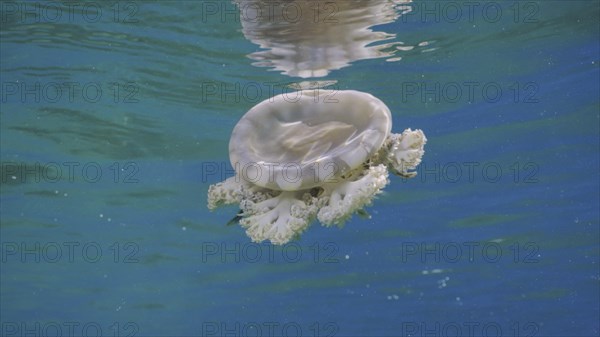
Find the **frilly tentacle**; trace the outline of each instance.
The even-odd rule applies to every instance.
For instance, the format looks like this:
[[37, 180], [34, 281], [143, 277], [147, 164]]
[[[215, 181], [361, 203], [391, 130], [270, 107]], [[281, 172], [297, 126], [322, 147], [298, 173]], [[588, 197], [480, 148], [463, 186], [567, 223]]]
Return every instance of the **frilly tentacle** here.
[[221, 182], [209, 186], [208, 193], [208, 199], [207, 201], [209, 210], [213, 210], [219, 206], [239, 203], [243, 200], [249, 200], [255, 202], [261, 201], [271, 197], [277, 194], [277, 192], [253, 185], [236, 176], [233, 176]]
[[302, 233], [310, 224], [314, 219], [318, 209], [316, 205], [318, 201], [308, 193], [296, 192], [282, 192], [278, 195], [259, 202], [255, 202], [248, 200], [242, 200], [241, 205], [243, 218], [240, 221], [241, 226], [245, 228], [248, 236], [255, 242], [259, 242], [267, 240], [274, 244], [284, 244], [290, 241], [293, 237]]
[[233, 176], [229, 178], [216, 184], [210, 186], [208, 190], [208, 206], [209, 210], [213, 210], [222, 205], [233, 204], [238, 203], [242, 200], [243, 194], [242, 192], [243, 188], [241, 188], [239, 184]]
[[380, 157], [388, 166], [393, 173], [406, 178], [413, 178], [417, 173], [413, 171], [420, 164], [424, 151], [424, 145], [426, 144], [427, 140], [422, 130], [418, 129], [413, 131], [410, 128], [405, 130], [402, 134], [391, 134], [386, 141], [386, 146], [383, 147], [384, 155]]
[[325, 186], [324, 198], [328, 196], [327, 204], [318, 211], [318, 219], [324, 226], [341, 225], [357, 211], [370, 204], [372, 200], [389, 182], [387, 169], [385, 165], [381, 164], [376, 166], [372, 166], [360, 173], [356, 179], [339, 183], [334, 185]]

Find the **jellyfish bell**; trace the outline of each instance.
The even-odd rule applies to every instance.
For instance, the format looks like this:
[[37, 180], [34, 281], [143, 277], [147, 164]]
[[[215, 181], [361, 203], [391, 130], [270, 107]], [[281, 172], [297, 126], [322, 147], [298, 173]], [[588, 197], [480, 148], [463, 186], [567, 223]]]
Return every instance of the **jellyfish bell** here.
[[340, 91], [316, 89], [278, 95], [260, 103], [248, 111], [239, 121], [232, 132], [229, 147], [230, 160], [238, 175], [248, 182], [271, 190], [293, 191], [315, 187], [327, 182], [335, 181], [345, 174], [359, 167], [379, 150], [391, 131], [391, 112], [382, 101], [367, 93], [352, 90]]
[[[236, 218], [252, 240], [256, 242], [268, 240], [275, 244], [284, 244], [298, 236], [316, 219], [325, 226], [342, 225], [355, 213], [362, 214], [364, 210], [389, 182], [388, 171], [409, 178], [416, 176], [414, 171], [421, 161], [427, 139], [422, 131], [407, 129], [400, 134], [391, 133], [392, 123], [390, 111], [384, 103], [370, 94], [354, 91], [298, 91], [291, 101], [288, 95], [280, 95], [262, 102], [248, 111], [234, 128], [229, 145], [231, 162], [236, 170], [237, 175], [209, 187], [208, 196], [208, 208], [212, 210], [225, 204], [239, 204], [241, 211]], [[314, 174], [315, 169], [324, 168], [328, 166], [338, 169], [330, 172]], [[286, 171], [292, 167], [297, 169], [294, 176]]]

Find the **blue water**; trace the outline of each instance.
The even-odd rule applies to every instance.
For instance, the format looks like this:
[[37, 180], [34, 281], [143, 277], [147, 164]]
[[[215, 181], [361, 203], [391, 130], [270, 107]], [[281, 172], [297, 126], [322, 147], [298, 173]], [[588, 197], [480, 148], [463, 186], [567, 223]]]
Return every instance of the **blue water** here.
[[227, 161], [230, 130], [250, 107], [274, 94], [290, 91], [285, 85], [306, 80], [259, 62], [251, 54], [265, 50], [245, 35], [236, 6], [231, 2], [150, 1], [146, 2], [86, 3], [2, 2], [0, 42], [1, 89], [0, 312], [1, 336], [282, 336], [599, 336], [600, 327], [600, 180], [600, 50], [600, 4], [596, 1], [511, 1], [480, 3], [469, 16], [469, 6], [460, 2], [414, 1], [411, 12], [370, 28], [391, 35], [377, 56], [358, 58], [316, 80], [337, 81], [332, 88], [367, 91], [384, 101], [393, 112], [394, 132], [417, 127], [427, 134], [426, 152], [416, 178], [404, 180], [396, 176], [368, 210], [370, 218], [355, 216], [341, 229], [312, 225], [299, 240], [282, 247], [251, 243], [241, 227], [224, 225], [236, 214], [235, 206], [211, 212], [206, 208], [207, 187], [233, 174]]

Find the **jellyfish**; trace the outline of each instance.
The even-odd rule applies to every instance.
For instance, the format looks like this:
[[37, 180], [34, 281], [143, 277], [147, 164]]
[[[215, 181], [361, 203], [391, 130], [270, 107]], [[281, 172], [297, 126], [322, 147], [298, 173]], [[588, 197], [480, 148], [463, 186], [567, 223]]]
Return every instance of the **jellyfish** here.
[[232, 131], [229, 144], [229, 156], [235, 175], [208, 188], [208, 209], [213, 210], [222, 205], [239, 204], [239, 222], [253, 242], [269, 241], [280, 246], [301, 235], [315, 219], [325, 226], [341, 226], [355, 213], [362, 213], [389, 182], [389, 172], [407, 178], [415, 177], [415, 168], [420, 164], [427, 139], [421, 130], [406, 129], [400, 134], [391, 133], [392, 119], [390, 110], [382, 101], [370, 94], [353, 90], [340, 91], [317, 89], [284, 93], [268, 99], [251, 108], [239, 121]]

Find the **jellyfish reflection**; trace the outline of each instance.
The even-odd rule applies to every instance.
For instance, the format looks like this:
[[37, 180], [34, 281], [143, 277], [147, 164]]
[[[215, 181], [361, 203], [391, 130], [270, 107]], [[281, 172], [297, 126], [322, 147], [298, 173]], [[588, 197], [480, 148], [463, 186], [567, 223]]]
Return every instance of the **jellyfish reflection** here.
[[327, 1], [302, 0], [296, 1], [248, 0], [234, 0], [239, 9], [243, 33], [248, 40], [260, 46], [264, 50], [252, 53], [248, 56], [255, 61], [254, 66], [270, 67], [287, 75], [301, 78], [324, 77], [331, 71], [348, 66], [352, 61], [392, 56], [396, 50], [393, 43], [373, 44], [395, 38], [395, 34], [373, 31], [371, 27], [395, 21], [402, 14], [410, 11], [409, 0], [373, 0], [363, 1], [349, 0]]

